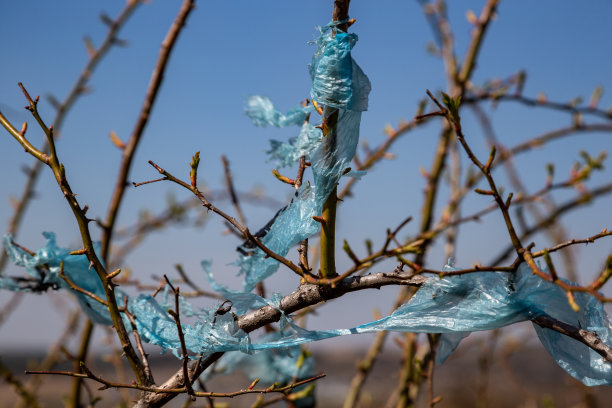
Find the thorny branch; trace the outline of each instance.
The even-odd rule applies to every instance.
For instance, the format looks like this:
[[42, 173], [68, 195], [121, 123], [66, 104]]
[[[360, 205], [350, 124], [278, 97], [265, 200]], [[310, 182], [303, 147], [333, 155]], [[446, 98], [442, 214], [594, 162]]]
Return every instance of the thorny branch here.
[[[26, 374], [35, 375], [57, 375], [74, 377], [93, 380], [101, 384], [100, 390], [113, 388], [118, 389], [133, 389], [161, 395], [170, 395], [173, 397], [177, 395], [187, 393], [186, 387], [170, 388], [162, 388], [150, 387], [134, 384], [127, 384], [111, 382], [106, 380], [101, 377], [96, 375], [83, 364], [82, 365], [83, 373], [79, 373], [64, 371], [34, 371], [26, 370]], [[319, 375], [284, 386], [279, 386], [273, 385], [266, 388], [258, 388], [250, 387], [236, 391], [227, 393], [213, 392], [199, 392], [193, 391], [193, 397], [197, 397], [208, 398], [212, 397], [217, 398], [232, 398], [240, 395], [251, 394], [282, 393], [312, 382], [325, 377], [324, 373]]]
[[[106, 270], [95, 251], [89, 228], [90, 219], [86, 215], [87, 207], [81, 207], [67, 180], [64, 165], [60, 163], [56, 150], [52, 127], [47, 127], [37, 110], [38, 97], [32, 99], [23, 85], [19, 84], [28, 103], [29, 110], [42, 129], [49, 145], [49, 154], [44, 156], [45, 163], [51, 168], [57, 183], [74, 215], [78, 225], [83, 245], [82, 253], [87, 255], [91, 265], [98, 275], [103, 285], [110, 315], [124, 351], [140, 383], [145, 381], [144, 373], [140, 362], [130, 342], [128, 334], [123, 324], [115, 298], [114, 286], [109, 283]], [[25, 132], [20, 132], [0, 114], [0, 122], [11, 135], [17, 140], [24, 139]], [[41, 153], [32, 147], [28, 151], [35, 157]]]
[[[486, 164], [483, 163], [475, 156], [466, 140], [461, 127], [460, 118], [457, 113], [458, 99], [446, 101], [446, 108], [428, 91], [426, 92], [434, 102], [440, 109], [437, 114], [445, 117], [452, 125], [458, 139], [470, 159], [480, 170], [488, 182], [490, 190], [475, 190], [480, 194], [492, 196], [501, 212], [503, 217], [511, 240], [515, 251], [518, 257], [517, 261], [527, 263], [535, 274], [548, 281], [555, 283], [567, 291], [569, 301], [573, 308], [577, 307], [573, 301], [573, 292], [587, 292], [602, 302], [608, 300], [596, 291], [602, 286], [595, 283], [609, 280], [611, 272], [609, 272], [612, 255], [608, 260], [608, 265], [597, 280], [592, 284], [586, 287], [583, 287], [571, 285], [559, 279], [554, 275], [547, 274], [540, 269], [534, 261], [534, 257], [530, 250], [531, 246], [524, 247], [516, 231], [508, 210], [511, 204], [512, 193], [504, 200], [501, 196], [494, 180], [491, 174], [491, 167], [496, 155], [495, 145], [492, 149]], [[604, 228], [601, 236], [609, 235]], [[544, 251], [545, 257], [548, 253]]]
[[[165, 180], [173, 182], [185, 188], [193, 193], [201, 202], [203, 206], [224, 218], [228, 222], [241, 233], [243, 237], [254, 244], [269, 256], [278, 261], [299, 275], [301, 276], [305, 274], [300, 267], [295, 265], [293, 262], [275, 253], [261, 243], [261, 241], [251, 233], [247, 227], [240, 224], [237, 220], [218, 208], [208, 201], [208, 200], [198, 188], [187, 183], [175, 177], [159, 166], [152, 161], [148, 161], [158, 172], [164, 176], [163, 178], [155, 181], [161, 181]], [[135, 187], [140, 185], [143, 183], [134, 183]]]
[[174, 287], [168, 278], [163, 276], [173, 292], [175, 300], [175, 310], [168, 309], [168, 313], [172, 316], [176, 323], [178, 335], [181, 347], [182, 357], [182, 365], [183, 371], [184, 385], [188, 395], [195, 399], [195, 395], [190, 378], [188, 365], [189, 359], [188, 351], [186, 345], [183, 331], [180, 319], [180, 290], [178, 287]]
[[[137, 0], [130, 0], [115, 20], [111, 20], [108, 16], [103, 15], [103, 21], [105, 21], [109, 28], [106, 36], [98, 48], [89, 52], [89, 58], [85, 66], [64, 101], [60, 103], [56, 101], [53, 105], [56, 107], [56, 115], [53, 121], [56, 137], [59, 133], [62, 127], [63, 122], [68, 112], [76, 101], [78, 97], [86, 93], [87, 88], [87, 84], [97, 66], [113, 45], [119, 44], [118, 34], [141, 1]], [[36, 161], [28, 172], [28, 177], [21, 195], [19, 199], [9, 222], [7, 233], [16, 236], [22, 219], [25, 214], [28, 205], [34, 194], [34, 189], [39, 175], [42, 168], [42, 162]], [[7, 255], [3, 250], [0, 254], [0, 275], [6, 265]], [[45, 142], [40, 150], [42, 152], [48, 152], [48, 144]]]

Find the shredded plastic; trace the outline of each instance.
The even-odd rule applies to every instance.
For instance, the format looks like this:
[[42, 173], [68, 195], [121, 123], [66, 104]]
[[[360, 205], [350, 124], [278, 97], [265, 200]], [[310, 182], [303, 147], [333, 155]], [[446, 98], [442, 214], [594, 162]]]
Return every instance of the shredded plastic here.
[[270, 99], [264, 96], [255, 95], [247, 98], [245, 110], [246, 115], [250, 118], [256, 126], [263, 127], [270, 125], [278, 127], [284, 127], [294, 125], [301, 125], [305, 120], [308, 114], [314, 110], [312, 106], [301, 107], [297, 107], [284, 114], [276, 109]]
[[271, 148], [267, 152], [270, 161], [276, 161], [278, 167], [288, 167], [299, 161], [302, 155], [309, 159], [312, 152], [321, 144], [322, 136], [321, 130], [316, 128], [311, 123], [304, 123], [297, 137], [289, 139], [288, 143], [276, 140], [270, 140]]
[[[359, 130], [362, 111], [367, 110], [369, 93], [371, 89], [370, 81], [351, 57], [351, 50], [357, 41], [357, 36], [339, 31], [333, 36], [330, 30], [331, 24], [321, 29], [321, 34], [316, 42], [317, 48], [309, 69], [313, 82], [311, 94], [314, 101], [339, 109], [333, 148], [326, 147], [323, 143], [319, 143], [310, 155], [315, 185], [304, 185], [289, 205], [277, 216], [266, 235], [262, 239], [262, 243], [279, 255], [285, 256], [291, 247], [318, 232], [321, 225], [312, 218], [321, 214], [323, 204], [350, 164], [354, 156], [359, 138]], [[258, 283], [275, 273], [279, 265], [273, 258], [266, 258], [265, 253], [258, 248], [247, 254], [242, 253], [237, 262], [245, 276], [243, 291], [251, 291]], [[275, 112], [272, 104], [266, 97], [253, 97], [248, 100], [247, 114], [253, 119], [255, 124], [267, 123], [277, 125], [278, 121], [261, 119], [278, 115], [263, 112]], [[287, 165], [299, 159], [298, 149], [285, 145], [284, 149], [291, 150], [287, 158]], [[265, 109], [253, 109], [252, 106], [265, 106]], [[314, 144], [304, 143], [310, 148]], [[362, 174], [353, 173], [358, 177]]]
[[[60, 277], [60, 264], [63, 263], [64, 274], [76, 285], [97, 295], [104, 297], [104, 291], [100, 280], [95, 271], [89, 269], [89, 262], [86, 256], [79, 256], [69, 255], [69, 250], [57, 247], [54, 233], [43, 232], [43, 236], [47, 239], [47, 244], [32, 256], [22, 249], [12, 244], [13, 237], [9, 234], [4, 237], [4, 247], [8, 254], [16, 265], [25, 267], [28, 278], [0, 278], [0, 288], [13, 291], [40, 292], [49, 289], [69, 288], [68, 283]], [[103, 324], [112, 324], [107, 312], [102, 304], [81, 293], [75, 291], [74, 293], [83, 310], [93, 322]], [[94, 250], [98, 251], [98, 245]]]
[[[204, 379], [208, 379], [214, 374], [219, 372], [225, 374], [231, 373], [238, 368], [243, 372], [252, 380], [259, 379], [262, 384], [272, 384], [275, 382], [282, 384], [288, 384], [295, 380], [301, 380], [314, 376], [314, 359], [310, 356], [302, 352], [302, 348], [293, 346], [283, 349], [269, 349], [253, 354], [249, 354], [237, 352], [230, 352], [225, 354], [220, 358], [215, 366], [214, 372], [208, 374]], [[272, 342], [279, 340], [283, 333], [275, 332], [273, 333], [268, 333], [260, 339], [263, 343]]]
[[[429, 333], [443, 333], [438, 362], [442, 363], [470, 332], [492, 330], [545, 315], [574, 326], [597, 333], [601, 341], [608, 346], [612, 345], [612, 327], [602, 304], [588, 293], [575, 293], [576, 300], [581, 312], [575, 313], [569, 305], [564, 291], [557, 285], [543, 280], [533, 274], [528, 266], [523, 264], [515, 274], [482, 272], [440, 279], [433, 278], [428, 280], [408, 303], [401, 306], [390, 315], [377, 321], [352, 328], [321, 331], [309, 331], [292, 324], [294, 334], [286, 336], [271, 344], [251, 344], [253, 349], [281, 346], [291, 346], [343, 335], [389, 331]], [[534, 324], [538, 336], [546, 349], [557, 363], [569, 374], [589, 386], [602, 385], [612, 385], [612, 365], [591, 348], [563, 334]]]

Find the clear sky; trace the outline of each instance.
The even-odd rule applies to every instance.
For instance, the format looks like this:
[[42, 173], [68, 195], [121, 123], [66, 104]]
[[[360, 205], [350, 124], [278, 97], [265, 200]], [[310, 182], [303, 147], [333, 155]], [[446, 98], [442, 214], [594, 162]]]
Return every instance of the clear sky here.
[[[306, 67], [315, 48], [307, 43], [317, 36], [315, 28], [330, 21], [332, 1], [239, 0], [235, 1], [199, 2], [180, 38], [133, 167], [131, 180], [142, 181], [157, 176], [146, 160], [153, 160], [178, 176], [188, 178], [188, 162], [196, 150], [201, 152], [200, 180], [212, 189], [224, 188], [220, 154], [229, 158], [237, 190], [259, 190], [284, 203], [292, 192], [271, 175], [273, 164], [264, 162], [269, 138], [282, 139], [297, 135], [296, 129], [256, 129], [242, 113], [246, 95], [267, 94], [282, 111], [290, 108], [309, 95], [310, 81]], [[473, 81], [479, 85], [492, 78], [505, 78], [523, 68], [529, 72], [524, 94], [534, 97], [543, 90], [550, 100], [566, 102], [580, 95], [587, 100], [596, 85], [606, 88], [600, 106], [612, 106], [611, 1], [605, 0], [583, 2], [514, 0], [502, 2], [484, 44]], [[129, 41], [127, 47], [114, 47], [91, 78], [91, 93], [80, 99], [68, 116], [57, 146], [71, 185], [92, 216], [104, 217], [121, 152], [108, 141], [111, 129], [127, 141], [141, 104], [162, 40], [179, 7], [181, 1], [157, 0], [139, 8], [119, 36]], [[0, 0], [0, 110], [18, 122], [28, 119], [17, 83], [22, 81], [32, 94], [41, 94], [40, 111], [49, 122], [55, 113], [43, 96], [51, 94], [62, 100], [88, 59], [82, 39], [86, 34], [98, 45], [107, 31], [98, 17], [102, 10], [114, 18], [125, 1], [18, 1]], [[432, 34], [417, 1], [382, 0], [376, 1], [352, 0], [351, 14], [358, 22], [350, 29], [360, 36], [353, 55], [373, 83], [369, 111], [363, 115], [361, 137], [374, 147], [384, 140], [383, 126], [411, 118], [426, 89], [440, 90], [446, 87], [442, 62], [425, 50]], [[410, 214], [418, 218], [424, 184], [418, 168], [430, 165], [440, 124], [436, 120], [401, 139], [392, 149], [397, 158], [382, 163], [362, 179], [339, 211], [338, 237], [347, 238], [360, 255], [365, 253], [363, 241], [368, 237], [380, 245], [387, 227], [393, 227]], [[232, 265], [238, 240], [226, 234], [220, 220], [212, 216], [204, 227], [175, 227], [150, 237], [125, 263], [140, 280], [172, 272], [178, 261], [201, 283], [199, 261], [212, 258], [218, 279], [235, 287], [241, 286]], [[30, 207], [17, 241], [35, 250], [43, 243], [41, 231], [56, 231], [60, 246], [80, 247], [77, 226], [48, 171], [39, 180], [37, 198]], [[0, 346], [48, 344], [47, 336], [36, 335], [42, 330], [52, 336], [60, 331], [61, 317], [71, 305], [60, 295], [45, 297], [29, 295], [8, 322], [0, 328]], [[515, 160], [532, 192], [544, 185], [546, 162], [556, 162], [558, 180], [565, 179], [580, 149], [595, 155], [612, 147], [609, 133], [574, 136]], [[571, 123], [568, 114], [529, 109], [511, 103], [498, 107], [492, 118], [499, 139], [509, 146]], [[492, 215], [459, 235], [458, 265], [486, 262], [508, 243], [498, 215]], [[8, 197], [19, 195], [25, 178], [20, 168], [33, 162], [6, 132], [0, 139], [0, 195], [0, 230], [5, 231], [11, 211]], [[317, 327], [348, 326], [371, 319], [372, 308], [387, 312], [395, 289], [359, 294], [326, 307], [330, 317], [316, 322]], [[171, 184], [160, 183], [129, 190], [118, 222], [123, 226], [132, 224], [141, 210], [161, 211], [170, 193], [181, 201], [190, 195]], [[612, 226], [609, 197], [566, 218], [573, 237], [585, 237]], [[479, 14], [483, 1], [448, 2], [459, 57], [463, 57], [471, 28], [465, 16], [467, 8]], [[579, 251], [581, 271], [586, 280], [598, 272], [605, 255], [612, 250], [611, 239]], [[277, 209], [244, 203], [250, 229], [262, 226]], [[464, 128], [479, 155], [487, 154], [481, 130], [466, 109]], [[294, 276], [282, 268], [271, 287], [286, 293], [298, 284]], [[465, 214], [490, 203], [479, 195], [466, 201]], [[610, 181], [612, 173], [608, 168], [593, 177], [590, 187]], [[445, 264], [439, 248], [428, 258], [432, 268]], [[35, 145], [41, 144], [42, 135], [31, 122], [28, 134]], [[351, 262], [338, 255], [340, 270]], [[418, 228], [415, 221], [404, 232], [413, 234]], [[1, 305], [11, 294], [0, 292]], [[564, 193], [557, 196], [559, 203], [571, 195]], [[12, 267], [6, 270], [13, 275], [21, 271]], [[218, 204], [231, 211], [229, 202]]]

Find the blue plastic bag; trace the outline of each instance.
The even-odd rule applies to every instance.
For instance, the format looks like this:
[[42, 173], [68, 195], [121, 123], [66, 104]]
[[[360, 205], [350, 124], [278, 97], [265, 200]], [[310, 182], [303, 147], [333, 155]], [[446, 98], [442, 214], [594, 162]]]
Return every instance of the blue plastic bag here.
[[[353, 159], [359, 139], [359, 130], [362, 111], [367, 110], [368, 98], [371, 86], [368, 78], [352, 59], [351, 50], [357, 41], [357, 36], [338, 31], [334, 37], [329, 31], [331, 24], [321, 29], [321, 34], [316, 42], [317, 48], [309, 69], [313, 82], [311, 93], [313, 100], [339, 109], [335, 148], [327, 151], [323, 143], [313, 144], [314, 136], [311, 132], [313, 128], [305, 125], [302, 129], [309, 130], [304, 142], [282, 145], [273, 143], [274, 158], [281, 164], [290, 164], [298, 160], [302, 153], [310, 155], [315, 185], [303, 185], [294, 199], [276, 218], [267, 233], [262, 239], [262, 243], [271, 250], [284, 257], [294, 245], [318, 232], [321, 225], [311, 217], [321, 215], [323, 204], [333, 190]], [[242, 253], [237, 262], [245, 276], [243, 291], [251, 291], [259, 282], [275, 273], [279, 265], [274, 259], [266, 257], [265, 253], [258, 248], [246, 254]], [[280, 121], [261, 118], [276, 117], [275, 111], [271, 102], [266, 97], [253, 97], [249, 100], [248, 115], [257, 123], [267, 123], [276, 125]], [[308, 146], [304, 150], [296, 146]]]

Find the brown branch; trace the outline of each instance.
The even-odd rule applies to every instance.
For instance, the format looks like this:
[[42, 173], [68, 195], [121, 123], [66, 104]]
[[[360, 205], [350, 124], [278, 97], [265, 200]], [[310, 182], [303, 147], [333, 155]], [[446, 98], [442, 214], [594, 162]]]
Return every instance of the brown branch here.
[[505, 202], [501, 196], [496, 186], [496, 184], [491, 174], [491, 165], [494, 159], [496, 150], [492, 149], [486, 166], [474, 155], [463, 134], [458, 113], [451, 111], [453, 107], [449, 106], [457, 102], [452, 100], [448, 101], [449, 109], [443, 108], [434, 96], [428, 90], [427, 93], [430, 97], [445, 113], [446, 119], [451, 123], [459, 141], [470, 159], [481, 171], [488, 183], [490, 188], [489, 194], [493, 197], [498, 206], [503, 217], [511, 240], [513, 248], [519, 258], [525, 261], [536, 275], [545, 280], [556, 284], [568, 292], [568, 300], [573, 308], [578, 308], [573, 299], [573, 292], [587, 292], [602, 302], [606, 302], [611, 300], [598, 293], [595, 289], [607, 271], [590, 286], [586, 287], [576, 286], [568, 283], [553, 276], [547, 274], [540, 269], [535, 262], [531, 249], [533, 244], [527, 247], [523, 246], [520, 239], [515, 230], [510, 216], [508, 210], [509, 209], [511, 194]]
[[[574, 133], [605, 131], [612, 131], [612, 124], [608, 125], [604, 124], [595, 124], [593, 125], [587, 125], [564, 127], [544, 134], [517, 145], [510, 149], [500, 148], [496, 157], [496, 160], [492, 163], [491, 170], [504, 163], [509, 160], [517, 154], [529, 151], [534, 148], [543, 144]], [[471, 215], [455, 221], [447, 222], [443, 217], [436, 228], [421, 234], [423, 236], [436, 235], [450, 226], [452, 226], [472, 220], [478, 220], [479, 217], [497, 208], [497, 204], [493, 204], [485, 209]], [[468, 178], [462, 189], [452, 198], [444, 211], [457, 205], [462, 200], [483, 177], [483, 173], [478, 173]], [[513, 201], [513, 205], [522, 201], [535, 199], [538, 192], [528, 197], [518, 198]], [[563, 187], [561, 184], [553, 185], [539, 191], [542, 194], [553, 188]], [[507, 249], [506, 257], [512, 252], [513, 248], [512, 246]], [[504, 259], [498, 259], [495, 263], [499, 263]], [[606, 194], [605, 191], [600, 194]]]
[[[430, 244], [432, 238], [423, 234], [431, 228], [440, 178], [445, 166], [451, 142], [452, 132], [452, 125], [445, 124], [440, 136], [431, 171], [428, 175], [425, 191], [425, 200], [422, 209], [422, 217], [420, 227], [420, 232], [423, 237], [416, 259], [416, 263], [421, 266], [424, 262], [426, 251]], [[488, 0], [483, 9], [478, 25], [473, 31], [471, 40], [463, 64], [457, 76], [449, 75], [448, 80], [451, 94], [459, 98], [463, 96], [466, 85], [470, 79], [488, 24], [495, 12], [498, 0]], [[398, 390], [399, 395], [407, 395], [411, 383], [403, 383]], [[434, 102], [443, 110], [445, 109], [433, 98]], [[449, 60], [447, 66], [454, 64], [454, 60]], [[407, 291], [402, 291], [405, 296], [409, 295]], [[447, 56], [453, 57], [452, 53], [446, 53]], [[442, 8], [445, 2], [440, 2]], [[412, 364], [412, 362], [405, 362], [405, 364]], [[450, 30], [445, 33], [449, 34]]]
[[148, 358], [149, 355], [145, 352], [140, 335], [137, 329], [136, 321], [134, 316], [128, 309], [128, 297], [124, 295], [124, 301], [123, 312], [130, 322], [132, 331], [135, 341], [137, 349], [140, 355], [145, 375], [147, 376], [149, 384], [155, 384], [155, 383], [149, 363]]
[[[88, 81], [90, 80], [94, 71], [100, 62], [110, 49], [117, 41], [117, 36], [120, 30], [124, 26], [135, 9], [142, 2], [138, 1], [128, 1], [125, 7], [114, 21], [108, 22], [109, 29], [105, 37], [97, 51], [90, 55], [88, 60], [72, 88], [62, 103], [58, 105], [56, 114], [53, 123], [57, 135], [61, 129], [64, 119], [70, 109], [74, 104], [79, 96], [83, 95]], [[28, 176], [18, 203], [10, 219], [7, 233], [11, 234], [16, 237], [20, 225], [29, 203], [34, 195], [34, 191], [43, 163], [40, 161], [36, 161], [28, 172]], [[8, 259], [7, 254], [3, 251], [0, 252], [0, 275], [2, 272]], [[45, 142], [39, 151], [44, 153], [48, 153], [48, 146]]]
[[119, 209], [127, 186], [128, 176], [135, 153], [149, 119], [169, 61], [171, 53], [191, 11], [195, 6], [195, 0], [184, 0], [179, 11], [166, 36], [162, 43], [160, 52], [149, 83], [141, 110], [129, 140], [122, 152], [122, 161], [111, 200], [105, 220], [101, 242], [101, 250], [102, 258], [108, 263], [109, 250]]
[[476, 65], [476, 63], [483, 39], [489, 25], [494, 16], [495, 16], [499, 0], [488, 0], [483, 8], [479, 17], [471, 34], [471, 40], [458, 75], [457, 80], [459, 87], [463, 90], [469, 80]]
[[64, 274], [63, 265], [63, 261], [60, 264], [60, 271], [59, 276], [68, 284], [71, 289], [84, 295], [100, 303], [105, 306], [109, 306], [108, 302], [92, 292], [85, 289], [77, 285], [69, 278]]
[[195, 400], [195, 393], [192, 386], [192, 381], [189, 374], [189, 367], [188, 369], [189, 357], [188, 352], [180, 319], [180, 290], [178, 287], [174, 287], [165, 274], [164, 277], [168, 285], [171, 289], [174, 295], [175, 303], [175, 310], [168, 309], [168, 313], [172, 316], [176, 323], [178, 335], [181, 347], [182, 357], [182, 364], [184, 384], [187, 393], [192, 399], [192, 401]]
[[612, 349], [600, 339], [596, 332], [589, 331], [579, 328], [570, 325], [546, 315], [542, 315], [532, 319], [533, 322], [541, 327], [551, 329], [574, 339], [584, 344], [602, 356], [608, 363], [612, 363]]
[[[41, 162], [45, 164], [49, 164], [49, 158], [47, 154], [42, 152], [36, 148], [29, 142], [25, 136], [25, 131], [23, 133], [15, 128], [5, 117], [1, 112], [0, 115], [0, 124], [21, 144], [25, 151], [34, 157]], [[36, 103], [33, 100], [32, 103]]]
[[612, 231], [608, 231], [606, 228], [599, 233], [584, 239], [572, 239], [541, 251], [535, 252], [533, 254], [534, 257], [538, 257], [542, 256], [546, 253], [554, 252], [565, 248], [569, 246], [580, 244], [587, 244], [592, 243], [601, 238], [612, 235]]
[[[161, 395], [168, 395], [172, 397], [189, 392], [185, 387], [175, 388], [165, 388], [149, 387], [136, 384], [127, 384], [110, 382], [94, 374], [85, 365], [81, 365], [84, 373], [80, 373], [65, 371], [38, 371], [26, 370], [26, 374], [33, 375], [53, 375], [74, 377], [93, 380], [103, 385], [100, 389], [102, 390], [114, 388], [115, 389], [133, 389]], [[325, 374], [318, 374], [318, 375], [280, 387], [274, 385], [266, 388], [247, 388], [236, 391], [226, 393], [212, 392], [193, 392], [193, 397], [197, 397], [208, 398], [212, 397], [217, 398], [232, 398], [240, 395], [251, 394], [278, 393], [282, 393], [312, 382], [325, 377]]]
[[[347, 293], [372, 288], [377, 288], [390, 285], [399, 285], [420, 286], [427, 278], [394, 272], [392, 273], [380, 273], [345, 279], [332, 288], [321, 290], [320, 286], [311, 284], [302, 284], [297, 290], [283, 298], [280, 303], [280, 308], [284, 313], [289, 314], [319, 303], [340, 297]], [[240, 316], [236, 322], [241, 329], [248, 333], [271, 323], [277, 322], [281, 316], [281, 311], [270, 306], [266, 306]], [[142, 396], [134, 407], [143, 408], [161, 407], [175, 396], [165, 395], [148, 393]], [[163, 384], [159, 387], [165, 389], [171, 389], [183, 384], [183, 370], [181, 369]], [[206, 368], [220, 357], [224, 353], [215, 353], [202, 361], [198, 370], [191, 370], [193, 378], [199, 376]], [[189, 366], [194, 368], [195, 362], [191, 361]]]
[[[184, 215], [191, 209], [199, 208], [199, 202], [191, 197], [179, 203], [168, 202], [168, 207], [156, 215], [143, 217], [132, 225], [117, 230], [114, 236], [115, 242], [120, 239], [127, 239], [127, 241], [113, 248], [113, 252], [110, 256], [113, 262], [108, 265], [120, 265], [125, 257], [142, 243], [146, 235], [152, 231], [159, 230], [170, 225], [173, 222], [180, 222], [184, 219]], [[238, 192], [238, 197], [243, 201], [276, 209], [284, 203], [271, 197], [262, 196], [258, 193], [246, 192]], [[230, 199], [229, 194], [224, 190], [213, 190], [202, 193], [212, 200], [221, 200]], [[213, 295], [204, 291], [200, 291], [203, 296]], [[195, 219], [195, 225], [201, 222], [201, 219]], [[183, 296], [187, 296], [191, 295], [183, 291]]]
[[527, 97], [520, 94], [501, 94], [497, 92], [487, 92], [468, 96], [464, 99], [464, 103], [469, 104], [477, 103], [483, 101], [489, 100], [497, 102], [502, 101], [513, 101], [527, 106], [548, 108], [567, 112], [573, 114], [579, 113], [591, 115], [607, 119], [612, 119], [612, 113], [605, 110], [590, 106], [574, 106], [573, 104], [569, 103], [556, 102]]
[[49, 161], [48, 165], [51, 169], [58, 185], [68, 204], [71, 209], [79, 228], [82, 243], [91, 267], [96, 271], [104, 289], [107, 304], [110, 316], [125, 353], [139, 381], [144, 381], [145, 377], [141, 364], [131, 344], [116, 302], [113, 285], [109, 284], [106, 270], [95, 251], [89, 228], [90, 219], [85, 215], [88, 207], [81, 207], [67, 180], [64, 166], [59, 159], [55, 147], [55, 142], [53, 134], [53, 127], [47, 127], [37, 110], [37, 104], [38, 98], [32, 99], [23, 85], [19, 84], [29, 104], [28, 109], [40, 126], [46, 136], [49, 147]]
[[[479, 105], [473, 105], [472, 108], [481, 124], [483, 132], [491, 147], [500, 145], [493, 129], [493, 126], [485, 112], [481, 109]], [[504, 169], [515, 192], [525, 192], [526, 188], [524, 185], [512, 160], [506, 160], [504, 163]], [[567, 240], [568, 235], [562, 223], [559, 221], [548, 226], [545, 230], [547, 234], [552, 242], [561, 242]], [[567, 276], [570, 280], [578, 281], [575, 268], [575, 260], [572, 251], [563, 251], [564, 263]], [[546, 212], [551, 212], [555, 210], [555, 205], [547, 196], [548, 189], [545, 188], [538, 196], [538, 202], [543, 202], [546, 207]], [[534, 203], [527, 202], [526, 207], [535, 221], [539, 222], [544, 216], [539, 209]], [[576, 182], [570, 178], [568, 185], [574, 186]]]
[[161, 174], [165, 177], [165, 180], [173, 182], [185, 188], [193, 193], [201, 202], [203, 206], [219, 215], [227, 221], [241, 233], [243, 237], [253, 243], [269, 256], [286, 266], [300, 276], [304, 275], [302, 269], [291, 261], [275, 253], [268, 248], [256, 237], [251, 233], [247, 227], [240, 224], [237, 220], [210, 203], [199, 189], [175, 177], [159, 166], [152, 161], [148, 162]]
[[246, 219], [244, 215], [240, 206], [239, 201], [234, 188], [232, 176], [229, 165], [229, 161], [227, 160], [226, 156], [222, 155], [221, 160], [223, 165], [226, 185], [228, 192], [237, 215], [240, 222], [244, 225], [246, 224]]
[[[612, 193], [612, 183], [608, 183], [597, 188], [590, 190], [586, 195], [580, 196], [568, 201], [561, 205], [557, 206], [556, 210], [550, 214], [540, 222], [523, 231], [521, 235], [521, 239], [527, 239], [535, 233], [553, 222], [562, 215], [578, 207], [586, 204], [595, 197], [606, 195]], [[499, 255], [495, 257], [491, 264], [496, 264], [500, 263], [512, 252], [513, 248], [509, 247], [502, 251]]]

